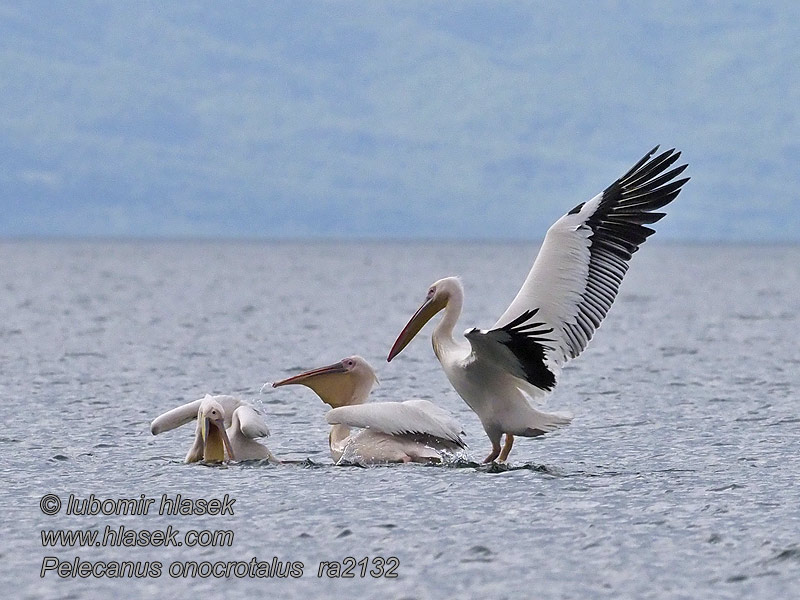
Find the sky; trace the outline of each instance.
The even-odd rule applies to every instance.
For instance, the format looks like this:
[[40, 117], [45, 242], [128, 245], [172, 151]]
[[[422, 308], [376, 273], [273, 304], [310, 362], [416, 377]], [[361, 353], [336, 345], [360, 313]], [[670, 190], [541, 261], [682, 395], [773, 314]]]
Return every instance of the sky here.
[[662, 240], [713, 242], [800, 242], [800, 4], [792, 0], [765, 2], [644, 1], [558, 2], [365, 2], [33, 2], [0, 0], [0, 238], [30, 237], [537, 240], [561, 214], [598, 193], [655, 145], [680, 148], [692, 179], [657, 227]]

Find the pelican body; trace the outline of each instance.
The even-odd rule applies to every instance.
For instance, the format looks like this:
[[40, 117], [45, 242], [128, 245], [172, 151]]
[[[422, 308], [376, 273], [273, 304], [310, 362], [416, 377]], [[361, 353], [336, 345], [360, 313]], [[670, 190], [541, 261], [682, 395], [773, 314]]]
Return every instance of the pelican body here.
[[157, 417], [151, 424], [151, 433], [155, 435], [171, 430], [197, 419], [197, 424], [194, 442], [184, 459], [186, 463], [202, 461], [212, 463], [219, 463], [228, 460], [276, 460], [267, 447], [255, 440], [259, 438], [269, 436], [269, 431], [261, 416], [255, 409], [232, 396], [224, 395], [206, 395], [205, 397], [171, 410]]
[[[575, 358], [583, 351], [614, 301], [632, 255], [654, 230], [645, 226], [661, 219], [665, 213], [653, 212], [674, 200], [688, 179], [675, 179], [688, 165], [669, 169], [681, 155], [673, 149], [655, 156], [657, 146], [601, 193], [571, 210], [550, 227], [534, 263], [521, 289], [506, 311], [489, 330], [469, 329], [464, 333], [465, 340], [454, 338], [453, 332], [463, 306], [464, 292], [460, 281], [454, 277], [443, 278], [430, 286], [425, 300], [398, 336], [388, 356], [388, 362], [399, 354], [430, 319], [441, 311], [445, 312], [432, 333], [433, 350], [452, 386], [479, 418], [492, 444], [492, 450], [485, 461], [506, 460], [511, 450], [515, 436], [534, 437], [568, 424], [571, 419], [567, 415], [543, 412], [532, 406], [530, 400], [542, 400], [554, 389], [564, 363]], [[505, 443], [501, 451], [500, 441], [504, 433]]]
[[377, 378], [370, 364], [360, 356], [350, 356], [334, 364], [304, 372], [274, 383], [273, 387], [297, 384], [308, 386], [332, 409], [326, 415], [327, 422], [332, 425], [329, 437], [331, 456], [335, 463], [356, 462], [363, 464], [377, 464], [401, 462], [441, 462], [446, 454], [455, 454], [466, 447], [462, 439], [463, 432], [459, 424], [449, 413], [425, 400], [411, 400], [403, 402], [387, 402], [365, 403]]

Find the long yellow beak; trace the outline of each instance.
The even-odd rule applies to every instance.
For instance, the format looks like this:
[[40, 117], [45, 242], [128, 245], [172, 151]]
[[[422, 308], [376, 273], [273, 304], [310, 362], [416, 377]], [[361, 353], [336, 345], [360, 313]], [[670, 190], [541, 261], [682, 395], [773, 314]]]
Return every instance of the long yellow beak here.
[[223, 420], [219, 418], [219, 420], [215, 422], [220, 432], [223, 442], [228, 454], [230, 460], [236, 460], [232, 447], [225, 428]]
[[285, 385], [300, 384], [308, 385], [309, 380], [321, 375], [340, 374], [347, 372], [346, 368], [341, 361], [330, 365], [307, 371], [272, 384], [274, 388], [280, 387]]
[[201, 434], [204, 445], [207, 443], [209, 432], [209, 423], [213, 423], [219, 431], [221, 438], [230, 460], [235, 460], [235, 456], [233, 451], [225, 428], [223, 419], [213, 420], [207, 417], [206, 417], [201, 420]]
[[304, 372], [289, 378], [273, 383], [273, 387], [295, 384], [302, 384], [313, 390], [320, 398], [324, 402], [332, 407], [336, 407], [351, 403], [356, 391], [356, 382], [351, 372], [346, 369], [342, 361], [334, 364]]
[[393, 345], [387, 358], [387, 362], [391, 362], [394, 357], [401, 352], [416, 335], [431, 318], [446, 306], [446, 300], [438, 300], [434, 297], [425, 301], [411, 318], [399, 335]]

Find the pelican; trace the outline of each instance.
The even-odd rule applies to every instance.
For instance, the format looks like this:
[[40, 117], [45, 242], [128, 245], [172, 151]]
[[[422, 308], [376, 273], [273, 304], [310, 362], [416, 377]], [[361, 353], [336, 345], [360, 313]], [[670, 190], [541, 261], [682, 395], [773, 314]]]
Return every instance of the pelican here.
[[[304, 372], [271, 384], [275, 387], [296, 384], [306, 385], [333, 409], [326, 414], [326, 421], [332, 425], [328, 440], [334, 463], [353, 460], [362, 464], [377, 464], [397, 462], [441, 462], [446, 454], [454, 454], [465, 448], [462, 427], [448, 412], [425, 400], [410, 400], [403, 402], [385, 402], [365, 403], [377, 378], [370, 364], [361, 356], [350, 356], [334, 364]], [[359, 428], [358, 432], [352, 433], [350, 428]]]
[[260, 414], [253, 408], [235, 397], [227, 395], [207, 395], [204, 398], [182, 405], [159, 416], [151, 423], [151, 434], [156, 435], [173, 429], [197, 419], [197, 424], [194, 443], [185, 457], [185, 463], [202, 461], [209, 462], [224, 462], [226, 453], [228, 459], [241, 461], [266, 459], [270, 461], [277, 461], [266, 446], [256, 441], [256, 438], [269, 436], [269, 431]]
[[[432, 334], [433, 350], [452, 386], [479, 418], [492, 444], [492, 450], [484, 462], [507, 459], [516, 436], [535, 437], [568, 424], [572, 418], [562, 414], [541, 412], [531, 405], [531, 400], [541, 400], [554, 389], [564, 363], [577, 357], [585, 348], [613, 303], [632, 255], [654, 230], [645, 226], [659, 221], [665, 213], [653, 212], [673, 201], [689, 178], [675, 179], [688, 165], [671, 168], [681, 154], [673, 149], [654, 156], [658, 150], [657, 146], [601, 193], [588, 201], [577, 205], [550, 227], [533, 265], [522, 287], [508, 308], [489, 330], [470, 329], [465, 332], [466, 342], [454, 339], [452, 331], [461, 312], [464, 296], [463, 288], [458, 278], [448, 277], [435, 282], [428, 290], [426, 299], [399, 335], [387, 358], [388, 362], [399, 354], [429, 320], [441, 310], [445, 313]], [[502, 450], [499, 444], [504, 433], [506, 438]]]

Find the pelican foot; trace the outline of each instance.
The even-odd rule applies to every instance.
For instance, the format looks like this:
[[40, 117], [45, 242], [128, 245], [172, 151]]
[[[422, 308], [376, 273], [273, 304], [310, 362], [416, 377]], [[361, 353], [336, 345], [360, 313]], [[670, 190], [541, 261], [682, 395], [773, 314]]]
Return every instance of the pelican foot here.
[[488, 456], [484, 459], [483, 464], [494, 462], [500, 453], [501, 449], [499, 443], [493, 444], [492, 451]]
[[512, 448], [514, 440], [514, 436], [510, 434], [506, 434], [506, 437], [504, 445], [498, 459], [498, 462], [505, 463]]

